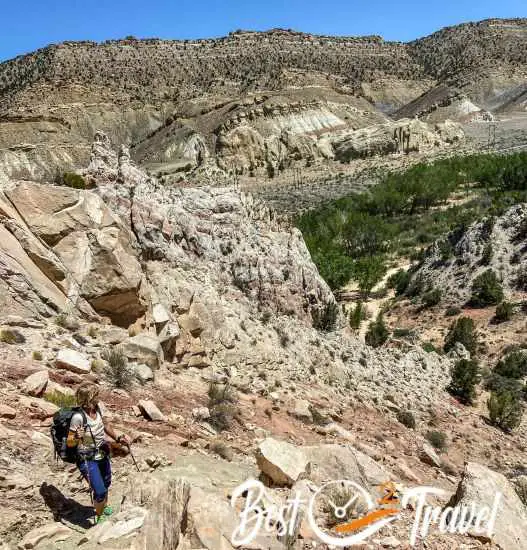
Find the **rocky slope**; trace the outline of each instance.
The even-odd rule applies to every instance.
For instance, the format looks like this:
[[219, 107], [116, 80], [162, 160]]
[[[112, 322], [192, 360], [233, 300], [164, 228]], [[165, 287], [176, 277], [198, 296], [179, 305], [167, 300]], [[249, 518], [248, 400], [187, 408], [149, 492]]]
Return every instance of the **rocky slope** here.
[[[5, 549], [142, 548], [230, 549], [239, 518], [229, 501], [239, 483], [259, 476], [267, 482], [269, 503], [279, 504], [298, 490], [309, 499], [322, 483], [341, 478], [357, 481], [374, 494], [388, 478], [399, 482], [399, 491], [423, 482], [446, 490], [437, 503], [463, 502], [478, 490], [483, 504], [499, 489], [505, 496], [508, 515], [501, 517], [490, 547], [522, 548], [525, 509], [510, 483], [520, 484], [525, 448], [519, 435], [505, 436], [486, 424], [476, 411], [462, 408], [444, 393], [454, 356], [442, 356], [396, 340], [378, 351], [364, 345], [340, 324], [338, 311], [333, 332], [320, 331], [320, 321], [331, 312], [334, 298], [312, 263], [301, 235], [263, 205], [233, 186], [188, 188], [162, 186], [133, 163], [126, 147], [115, 153], [106, 135], [99, 132], [91, 149], [89, 166], [82, 172], [90, 189], [82, 190], [28, 181], [10, 181], [2, 187], [0, 256], [3, 314], [0, 329], [0, 490], [5, 497], [0, 533]], [[134, 455], [142, 472], [134, 472], [123, 449], [115, 449], [112, 499], [117, 513], [104, 525], [91, 529], [89, 498], [74, 469], [52, 463], [47, 434], [51, 416], [83, 379], [100, 384], [105, 414], [134, 438]], [[303, 513], [287, 540], [263, 529], [252, 548], [303, 548], [319, 541]], [[406, 545], [412, 524], [412, 508], [402, 508], [400, 519], [368, 542], [372, 549]], [[228, 383], [236, 395], [219, 410], [232, 415], [225, 431], [218, 433], [217, 410], [207, 395], [211, 384]], [[112, 383], [105, 352], [118, 349], [126, 359], [131, 379], [126, 391]], [[478, 538], [433, 532], [426, 544], [435, 550], [479, 546]], [[449, 455], [439, 456], [424, 439], [427, 429], [449, 431]], [[416, 432], [395, 421], [396, 413], [411, 411], [417, 420]], [[469, 465], [463, 475], [464, 460], [491, 466], [507, 475], [490, 474], [483, 466]], [[495, 456], [488, 449], [489, 438], [501, 449]]]
[[[135, 159], [149, 166], [153, 172], [175, 179], [212, 159], [225, 171], [268, 176], [289, 166], [328, 162], [335, 156], [333, 140], [343, 134], [389, 122], [388, 115], [396, 112], [396, 118], [423, 116], [433, 124], [448, 119], [487, 118], [487, 111], [522, 110], [525, 80], [525, 19], [493, 20], [446, 29], [412, 44], [392, 43], [375, 36], [362, 38], [318, 36], [279, 30], [261, 33], [237, 32], [218, 40], [174, 41], [129, 39], [98, 44], [88, 42], [54, 45], [0, 65], [0, 166], [7, 175], [32, 179], [53, 176], [56, 170], [72, 169], [86, 164], [96, 128], [105, 130], [114, 144], [129, 143]], [[397, 148], [397, 139], [387, 149]], [[443, 145], [440, 134], [435, 141]]]
[[484, 272], [490, 269], [495, 273], [503, 288], [506, 298], [514, 301], [523, 299], [527, 289], [525, 278], [527, 263], [525, 240], [527, 224], [527, 206], [522, 203], [511, 208], [503, 215], [497, 218], [489, 218], [473, 224], [464, 231], [455, 231], [436, 243], [427, 251], [425, 259], [413, 271], [412, 284], [441, 290], [445, 303], [460, 306], [465, 304], [470, 298], [473, 281]]

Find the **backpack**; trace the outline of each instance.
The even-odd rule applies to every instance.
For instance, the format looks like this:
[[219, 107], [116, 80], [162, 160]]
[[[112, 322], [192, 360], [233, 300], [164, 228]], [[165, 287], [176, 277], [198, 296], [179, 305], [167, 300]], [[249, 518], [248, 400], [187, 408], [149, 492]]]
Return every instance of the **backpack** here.
[[54, 414], [51, 429], [51, 436], [54, 448], [56, 458], [60, 457], [64, 462], [76, 464], [79, 458], [77, 447], [67, 447], [67, 441], [71, 420], [74, 414], [79, 413], [82, 415], [85, 429], [87, 426], [87, 419], [85, 414], [81, 407], [69, 407], [67, 408], [62, 408]]

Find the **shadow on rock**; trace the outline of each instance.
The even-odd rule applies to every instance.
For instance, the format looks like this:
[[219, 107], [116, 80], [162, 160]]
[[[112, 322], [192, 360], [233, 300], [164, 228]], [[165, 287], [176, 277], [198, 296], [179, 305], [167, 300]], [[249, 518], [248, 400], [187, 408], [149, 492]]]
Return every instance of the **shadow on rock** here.
[[84, 529], [89, 529], [92, 525], [90, 521], [94, 514], [94, 509], [90, 506], [86, 506], [79, 503], [75, 500], [67, 497], [58, 489], [54, 485], [50, 485], [46, 483], [42, 483], [39, 491], [47, 507], [52, 511], [55, 521], [60, 521], [63, 519]]

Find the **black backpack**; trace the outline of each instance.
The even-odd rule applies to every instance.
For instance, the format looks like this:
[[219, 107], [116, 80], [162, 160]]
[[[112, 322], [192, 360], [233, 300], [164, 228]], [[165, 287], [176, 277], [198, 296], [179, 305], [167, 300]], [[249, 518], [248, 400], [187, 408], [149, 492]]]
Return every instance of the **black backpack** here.
[[87, 419], [85, 414], [81, 407], [69, 407], [67, 408], [62, 408], [54, 414], [51, 429], [51, 435], [56, 457], [60, 457], [64, 462], [76, 464], [79, 458], [77, 448], [77, 446], [71, 447], [67, 447], [67, 440], [70, 428], [71, 420], [74, 414], [79, 413], [82, 415], [85, 429], [87, 426]]

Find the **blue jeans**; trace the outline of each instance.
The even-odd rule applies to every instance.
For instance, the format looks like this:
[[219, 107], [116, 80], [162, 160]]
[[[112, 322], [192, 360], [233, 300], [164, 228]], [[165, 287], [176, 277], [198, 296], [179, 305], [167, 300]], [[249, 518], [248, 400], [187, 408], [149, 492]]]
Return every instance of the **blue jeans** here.
[[107, 497], [109, 488], [111, 484], [111, 466], [109, 458], [106, 457], [100, 460], [85, 460], [78, 462], [78, 467], [83, 476], [88, 482], [93, 492], [94, 501], [98, 503], [103, 502]]

